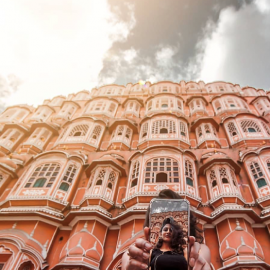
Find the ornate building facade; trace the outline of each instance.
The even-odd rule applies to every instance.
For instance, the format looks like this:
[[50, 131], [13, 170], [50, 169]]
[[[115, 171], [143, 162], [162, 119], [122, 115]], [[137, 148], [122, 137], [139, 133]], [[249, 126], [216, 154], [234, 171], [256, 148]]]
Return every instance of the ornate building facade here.
[[211, 83], [182, 81], [178, 83], [166, 81], [153, 84], [148, 83], [122, 86], [110, 85], [87, 91], [82, 91], [67, 97], [58, 96], [35, 108], [27, 105], [18, 105], [7, 108], [0, 116], [0, 270], [52, 270], [121, 269], [121, 258], [126, 249], [139, 237], [143, 236], [142, 229], [149, 201], [163, 189], [170, 188], [189, 200], [192, 210], [199, 218], [205, 242], [211, 250], [212, 269], [270, 269], [270, 100], [270, 94], [263, 90], [220, 82]]

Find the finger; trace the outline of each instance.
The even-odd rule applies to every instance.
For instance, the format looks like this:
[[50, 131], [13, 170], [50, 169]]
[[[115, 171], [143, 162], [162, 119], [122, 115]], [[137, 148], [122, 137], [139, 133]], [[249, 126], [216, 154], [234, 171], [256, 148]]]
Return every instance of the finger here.
[[189, 245], [190, 247], [194, 245], [195, 241], [195, 237], [193, 236], [189, 236]]
[[144, 233], [145, 239], [149, 241], [150, 237], [150, 228], [149, 227], [145, 227], [144, 229]]
[[138, 269], [147, 269], [148, 267], [149, 266], [145, 263], [143, 263], [135, 259], [131, 258], [129, 262], [128, 268], [127, 269], [129, 270], [136, 269], [140, 268]]
[[150, 255], [149, 253], [144, 251], [144, 250], [139, 248], [134, 245], [130, 246], [128, 250], [130, 258], [133, 258], [138, 260], [139, 261], [148, 260]]
[[152, 244], [148, 241], [141, 238], [137, 238], [139, 239], [136, 239], [135, 244], [136, 247], [146, 251], [148, 252], [153, 248]]
[[190, 249], [189, 264], [191, 267], [194, 267], [197, 259], [199, 258], [199, 253], [201, 246], [198, 242], [195, 242], [191, 247]]
[[194, 264], [193, 270], [202, 270], [206, 264], [207, 264], [205, 259], [201, 256], [199, 256], [195, 262], [195, 266]]

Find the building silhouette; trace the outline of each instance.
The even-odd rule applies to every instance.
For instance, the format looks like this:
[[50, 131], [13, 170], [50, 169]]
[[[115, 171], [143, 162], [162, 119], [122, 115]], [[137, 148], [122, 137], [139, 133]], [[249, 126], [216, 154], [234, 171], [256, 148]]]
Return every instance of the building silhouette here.
[[27, 105], [18, 105], [7, 108], [0, 116], [0, 270], [31, 270], [46, 269], [50, 270], [121, 269], [121, 259], [123, 254], [136, 238], [143, 236], [142, 229], [148, 204], [162, 189], [169, 188], [188, 200], [204, 231], [204, 239], [211, 251], [212, 269], [236, 269], [245, 270], [270, 269], [270, 124], [270, 95], [263, 90], [221, 82], [207, 83], [182, 81], [178, 83], [165, 81], [152, 84], [107, 85], [89, 92], [84, 90], [66, 97], [58, 96], [35, 108]]

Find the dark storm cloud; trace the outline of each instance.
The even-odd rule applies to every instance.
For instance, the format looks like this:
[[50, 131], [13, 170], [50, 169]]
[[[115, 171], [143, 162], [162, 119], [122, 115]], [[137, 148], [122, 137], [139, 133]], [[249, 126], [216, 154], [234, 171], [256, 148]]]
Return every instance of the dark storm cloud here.
[[[136, 25], [131, 31], [126, 41], [114, 43], [104, 59], [103, 64], [103, 68], [99, 75], [99, 84], [111, 83], [124, 84], [142, 79], [163, 80], [171, 80], [175, 81], [196, 79], [199, 75], [202, 62], [198, 58], [198, 54], [203, 59], [203, 47], [198, 47], [201, 39], [205, 39], [212, 34], [204, 30], [210, 20], [213, 26], [218, 24], [220, 12], [228, 7], [233, 7], [237, 11], [244, 5], [249, 5], [250, 1], [244, 1], [226, 0], [222, 1], [210, 0], [198, 1], [178, 0], [133, 0], [125, 1], [109, 0], [112, 11], [118, 14], [121, 19], [127, 21], [129, 20], [127, 9], [133, 7], [134, 14], [136, 21]], [[215, 27], [211, 30], [214, 31]]]

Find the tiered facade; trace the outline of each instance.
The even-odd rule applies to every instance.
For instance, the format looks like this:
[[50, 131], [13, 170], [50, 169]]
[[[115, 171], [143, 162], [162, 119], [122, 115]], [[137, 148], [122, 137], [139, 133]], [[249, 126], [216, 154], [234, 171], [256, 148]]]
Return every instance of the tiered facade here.
[[7, 108], [0, 116], [0, 270], [50, 270], [121, 269], [121, 257], [130, 244], [143, 235], [142, 229], [149, 201], [163, 189], [170, 188], [190, 201], [192, 209], [200, 220], [200, 225], [204, 230], [204, 238], [211, 251], [213, 269], [270, 269], [270, 100], [270, 95], [263, 90], [220, 82], [211, 83], [182, 81], [178, 83], [165, 81], [154, 84], [147, 83], [123, 86], [110, 85], [64, 97], [58, 96], [35, 108], [27, 105], [18, 105]]

